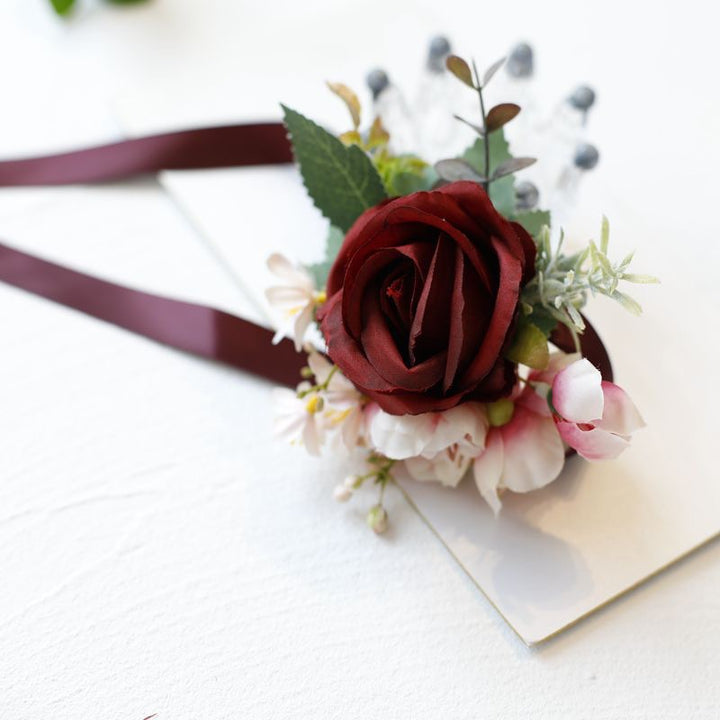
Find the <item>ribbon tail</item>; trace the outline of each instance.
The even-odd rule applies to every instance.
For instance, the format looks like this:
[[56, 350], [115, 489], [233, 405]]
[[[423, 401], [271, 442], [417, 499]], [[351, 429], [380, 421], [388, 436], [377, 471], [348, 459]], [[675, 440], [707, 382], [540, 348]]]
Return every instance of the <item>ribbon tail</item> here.
[[306, 361], [304, 356], [296, 352], [292, 341], [286, 339], [272, 346], [273, 331], [223, 311], [205, 306], [160, 296], [126, 287], [79, 272], [7, 246], [0, 243], [0, 281], [135, 333], [167, 346], [228, 365], [282, 385], [294, 387], [300, 379], [300, 371]]

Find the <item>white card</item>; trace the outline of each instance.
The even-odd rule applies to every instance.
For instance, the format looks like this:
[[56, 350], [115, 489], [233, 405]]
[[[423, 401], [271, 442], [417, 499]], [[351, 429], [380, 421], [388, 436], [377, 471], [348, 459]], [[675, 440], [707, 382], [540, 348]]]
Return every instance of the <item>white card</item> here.
[[[683, 134], [683, 157], [706, 157], [706, 163], [690, 165], [656, 152], [668, 143], [666, 130], [658, 122], [626, 115], [637, 88], [618, 68], [593, 64], [580, 48], [563, 49], [593, 68], [608, 103], [594, 128], [608, 146], [607, 158], [586, 182], [570, 235], [581, 241], [598, 234], [602, 212], [611, 217], [611, 251], [619, 258], [635, 248], [637, 271], [661, 276], [661, 286], [640, 288], [635, 292], [646, 314], [639, 320], [603, 299], [591, 303], [588, 314], [610, 350], [618, 382], [627, 389], [643, 413], [648, 427], [637, 434], [630, 449], [618, 460], [594, 465], [572, 458], [561, 478], [548, 488], [525, 496], [505, 496], [502, 514], [496, 521], [468, 480], [456, 491], [409, 482], [403, 485], [453, 555], [522, 639], [529, 644], [540, 642], [603, 605], [720, 533], [720, 486], [717, 482], [714, 409], [709, 399], [716, 396], [714, 377], [719, 350], [713, 313], [720, 307], [720, 286], [716, 278], [720, 261], [715, 226], [713, 166], [720, 162], [720, 149], [711, 119], [694, 118], [693, 134]], [[266, 309], [261, 291], [271, 281], [263, 266], [266, 255], [277, 250], [303, 262], [321, 257], [326, 225], [306, 196], [296, 173], [290, 168], [251, 169], [164, 173], [160, 181], [234, 276], [253, 303], [252, 319], [261, 319]], [[180, 126], [185, 120], [228, 121], [230, 105], [217, 101], [209, 115], [199, 111], [192, 90], [183, 85], [148, 104], [141, 88], [119, 108], [126, 126], [134, 133]], [[661, 96], [669, 78], [681, 79], [664, 49], [663, 37], [644, 49], [659, 71], [644, 78], [646, 93]], [[701, 77], [685, 78], [673, 85], [687, 103], [705, 86]], [[547, 37], [548, 48], [539, 48], [559, 67], [572, 74], [558, 59], [560, 51]], [[272, 89], [258, 76], [256, 84], [265, 111]], [[314, 113], [308, 101], [298, 109], [327, 119], [326, 106]], [[290, 100], [302, 97], [304, 79]]]

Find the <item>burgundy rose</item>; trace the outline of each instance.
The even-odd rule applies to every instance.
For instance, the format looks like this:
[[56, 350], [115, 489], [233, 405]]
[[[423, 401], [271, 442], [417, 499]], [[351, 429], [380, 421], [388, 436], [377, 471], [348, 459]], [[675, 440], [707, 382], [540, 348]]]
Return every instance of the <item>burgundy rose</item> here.
[[327, 301], [319, 315], [330, 359], [364, 393], [390, 414], [413, 414], [445, 410], [469, 400], [491, 401], [509, 393], [515, 381], [515, 366], [503, 357], [516, 316], [521, 288], [534, 274], [535, 244], [523, 227], [500, 216], [479, 184], [464, 181], [450, 184], [436, 190], [393, 199], [366, 211], [349, 230], [328, 278]]

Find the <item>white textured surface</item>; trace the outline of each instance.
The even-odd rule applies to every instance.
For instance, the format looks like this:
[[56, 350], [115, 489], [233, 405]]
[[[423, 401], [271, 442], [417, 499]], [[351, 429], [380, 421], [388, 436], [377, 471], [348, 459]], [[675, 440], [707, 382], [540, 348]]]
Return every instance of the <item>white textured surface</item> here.
[[[536, 652], [523, 647], [420, 523], [397, 499], [392, 506], [395, 533], [378, 541], [359, 523], [362, 504], [338, 508], [329, 498], [334, 469], [272, 444], [258, 429], [269, 426], [266, 385], [182, 355], [2, 286], [0, 322], [4, 330], [0, 430], [3, 442], [0, 500], [2, 650], [0, 657], [0, 717], [54, 717], [174, 718], [298, 717], [482, 717], [713, 718], [720, 703], [718, 644], [720, 637], [720, 546], [714, 544]], [[0, 57], [5, 68], [23, 68], [7, 77], [0, 143], [5, 153], [109, 136], [117, 132], [100, 102], [148, 77], [158, 84], [186, 58], [190, 84], [194, 38], [205, 38], [225, 22], [237, 23], [239, 46], [257, 50], [270, 16], [265, 9], [234, 2], [161, 2], [125, 13], [100, 8], [59, 30], [39, 3], [5, 0], [0, 28]], [[3, 192], [0, 196], [0, 235], [25, 247], [128, 281], [242, 310], [244, 301], [162, 196], [149, 184], [124, 189]], [[600, 45], [588, 18], [599, 16], [606, 52], [643, 63], [633, 50], [639, 16], [604, 5], [567, 5], [568, 47], [589, 46], [578, 55], [576, 72], [599, 68]], [[649, 80], [653, 104], [668, 81], [683, 101], [700, 88], [691, 71], [716, 58], [707, 49], [711, 38], [691, 4], [656, 7], [660, 38], [693, 33], [675, 74]], [[340, 76], [344, 56], [362, 70], [361, 37], [340, 30], [356, 16], [329, 3], [323, 16], [330, 29], [293, 67], [321, 73], [323, 56], [333, 56]], [[475, 3], [462, 14], [457, 3], [417, 3], [405, 22], [418, 39], [441, 25], [470, 41], [485, 26]], [[693, 178], [702, 181], [687, 229], [704, 233], [712, 210], [712, 175], [679, 150], [672, 177], [682, 193]], [[709, 126], [718, 99], [700, 94], [683, 116], [700, 134], [691, 151], [713, 142]], [[229, 94], [251, 86], [228, 46], [218, 47], [219, 88]], [[276, 56], [312, 8], [280, 3], [273, 17], [287, 19], [272, 41]], [[381, 63], [390, 59], [406, 2], [398, 5], [371, 45]], [[552, 35], [529, 8], [507, 34], [533, 36], [540, 43]], [[633, 161], [653, 159], [652, 148], [641, 144], [635, 158], [607, 158], [608, 176]], [[660, 172], [642, 180], [647, 192], [667, 192]], [[164, 64], [143, 62], [159, 47], [166, 49]], [[378, 11], [364, 10], [360, 26], [369, 28]], [[717, 397], [710, 378], [704, 404]], [[665, 146], [655, 153], [674, 157]]]

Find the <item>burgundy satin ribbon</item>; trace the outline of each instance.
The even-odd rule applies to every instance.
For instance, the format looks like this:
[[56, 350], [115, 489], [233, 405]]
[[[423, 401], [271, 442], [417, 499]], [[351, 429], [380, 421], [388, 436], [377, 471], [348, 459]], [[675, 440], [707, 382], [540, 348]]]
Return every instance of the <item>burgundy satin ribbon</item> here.
[[306, 364], [304, 355], [296, 352], [293, 343], [286, 339], [272, 346], [273, 331], [217, 309], [164, 297], [132, 289], [81, 273], [0, 244], [0, 281], [123, 328], [168, 346], [229, 365], [255, 374], [277, 383], [294, 387], [299, 381], [301, 367]]
[[[241, 369], [277, 383], [295, 387], [305, 359], [288, 339], [272, 346], [272, 331], [213, 308], [167, 298], [118, 285], [47, 261], [0, 243], [0, 281], [113, 324], [168, 346]], [[0, 186], [53, 185], [112, 181], [157, 171], [290, 163], [292, 152], [284, 127], [277, 122], [197, 129], [151, 136], [56, 155], [0, 162]], [[589, 322], [581, 340], [581, 352], [599, 369], [605, 380], [612, 380], [612, 369], [606, 348]], [[574, 345], [569, 331], [561, 325], [550, 339], [562, 350], [573, 353]]]
[[286, 130], [281, 123], [258, 123], [202, 128], [147, 136], [59, 154], [0, 162], [0, 187], [78, 184], [111, 181], [167, 170], [201, 169], [291, 163], [293, 158]]

